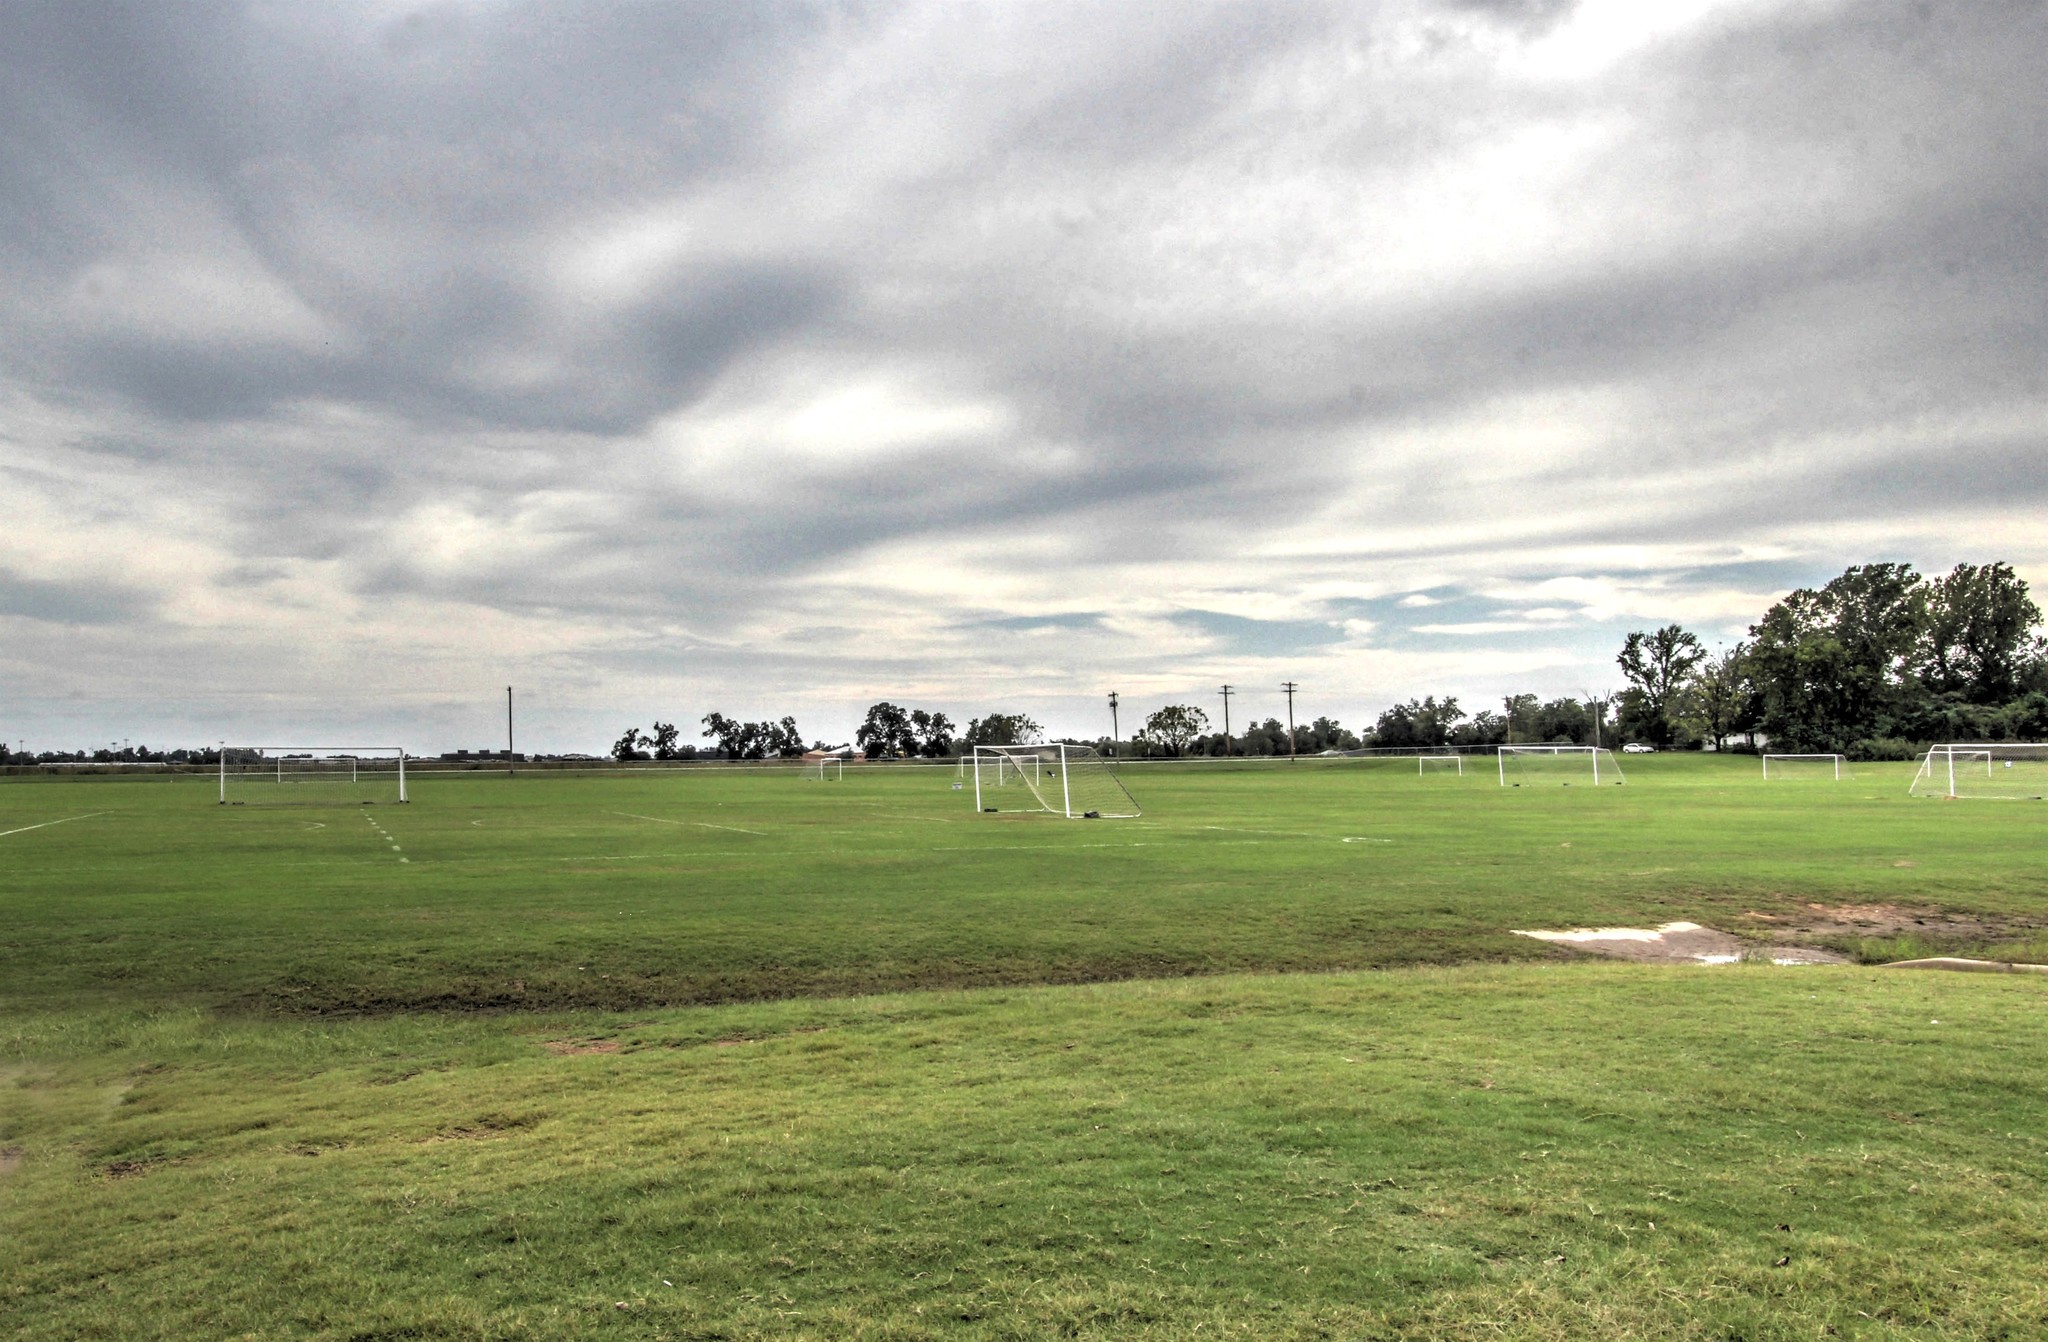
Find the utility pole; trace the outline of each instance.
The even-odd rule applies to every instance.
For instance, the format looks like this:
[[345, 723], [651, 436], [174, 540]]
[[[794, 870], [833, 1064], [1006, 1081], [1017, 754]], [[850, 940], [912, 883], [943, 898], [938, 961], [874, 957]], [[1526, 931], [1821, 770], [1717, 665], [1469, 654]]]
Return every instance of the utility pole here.
[[1119, 696], [1117, 692], [1109, 692], [1108, 697], [1108, 705], [1112, 715], [1112, 754], [1119, 739], [1118, 712]]
[[516, 772], [514, 754], [513, 687], [508, 685], [506, 689], [507, 723], [507, 742], [508, 776]]
[[1291, 764], [1296, 758], [1296, 749], [1293, 701], [1297, 686], [1296, 682], [1286, 681], [1282, 686], [1287, 702], [1289, 738], [1289, 754]]
[[1227, 760], [1231, 753], [1231, 736], [1229, 710], [1229, 701], [1234, 691], [1232, 686], [1227, 683], [1221, 686], [1221, 692], [1223, 703], [1225, 746], [1224, 756]]
[[1510, 695], [1504, 697], [1505, 725], [1505, 744], [1512, 745], [1512, 716], [1514, 704], [1514, 697]]

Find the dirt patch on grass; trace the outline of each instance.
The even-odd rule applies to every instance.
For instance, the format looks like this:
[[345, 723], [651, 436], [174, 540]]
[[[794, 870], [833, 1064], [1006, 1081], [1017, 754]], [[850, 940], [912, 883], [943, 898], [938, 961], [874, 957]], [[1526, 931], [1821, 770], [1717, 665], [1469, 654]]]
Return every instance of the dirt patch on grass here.
[[159, 1158], [136, 1158], [112, 1160], [101, 1167], [101, 1172], [106, 1178], [116, 1180], [136, 1177], [169, 1164], [170, 1160]]
[[1745, 960], [1766, 960], [1781, 964], [1820, 964], [1845, 962], [1848, 957], [1835, 951], [1793, 944], [1762, 944], [1691, 922], [1670, 922], [1655, 928], [1604, 927], [1563, 930], [1516, 930], [1514, 934], [1597, 955], [1646, 963], [1681, 964], [1730, 964]]
[[10, 1175], [21, 1166], [24, 1154], [21, 1148], [13, 1147], [0, 1147], [0, 1178], [4, 1178]]
[[2034, 920], [1951, 913], [1932, 907], [1889, 904], [1848, 904], [1836, 906], [1811, 903], [1781, 913], [1769, 914], [1752, 911], [1745, 914], [1745, 920], [1769, 932], [1773, 939], [1838, 936], [1883, 937], [1903, 934], [1978, 939], [2002, 937], [2034, 930], [2043, 925]]
[[615, 1054], [621, 1051], [621, 1043], [613, 1039], [586, 1039], [582, 1040], [561, 1039], [544, 1041], [541, 1046], [550, 1053], [560, 1056]]
[[1866, 964], [1934, 956], [1963, 955], [2006, 960], [2031, 957], [2015, 954], [2039, 943], [2048, 922], [2037, 918], [1952, 912], [1934, 907], [1880, 903], [1832, 905], [1809, 903], [1772, 913], [1750, 911], [1743, 915], [1744, 932], [1774, 945], [1813, 945], [1826, 947]]
[[465, 1123], [448, 1126], [421, 1140], [427, 1143], [454, 1141], [477, 1141], [504, 1138], [535, 1127], [543, 1116], [536, 1114], [489, 1113]]

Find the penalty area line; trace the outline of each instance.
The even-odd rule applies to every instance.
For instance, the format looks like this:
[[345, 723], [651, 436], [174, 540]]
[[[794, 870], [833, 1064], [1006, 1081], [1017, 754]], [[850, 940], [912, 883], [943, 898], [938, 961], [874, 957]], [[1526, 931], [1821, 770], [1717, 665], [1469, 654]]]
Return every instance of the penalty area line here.
[[93, 818], [109, 813], [101, 812], [59, 819], [6, 831], [0, 831], [0, 837], [6, 837], [12, 835], [83, 819]]
[[715, 824], [708, 822], [681, 821], [641, 815], [633, 813], [607, 812], [610, 814], [652, 822], [686, 827], [693, 826], [741, 833], [763, 837], [768, 837], [765, 832], [732, 826]]

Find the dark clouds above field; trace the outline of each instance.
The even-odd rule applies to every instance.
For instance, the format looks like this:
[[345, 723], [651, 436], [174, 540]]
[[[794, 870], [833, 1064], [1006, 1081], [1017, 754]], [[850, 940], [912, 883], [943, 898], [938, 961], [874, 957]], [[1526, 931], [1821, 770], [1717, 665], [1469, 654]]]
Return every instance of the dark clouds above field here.
[[1610, 685], [1621, 632], [1672, 620], [1730, 640], [1778, 593], [1864, 560], [2010, 560], [2048, 580], [2048, 6], [1431, 0], [1373, 5], [546, 5], [11, 5], [0, 11], [0, 664], [12, 693], [1, 731], [66, 746], [88, 731], [196, 738], [276, 730], [372, 730], [433, 748], [492, 740], [494, 686], [527, 686], [538, 746], [599, 747], [630, 720], [795, 711], [812, 734], [841, 739], [878, 695], [969, 712], [1026, 707], [1057, 728], [1095, 731], [1104, 690], [1141, 707], [1238, 682], [1263, 714], [1287, 677], [1351, 722], [1408, 693], [1573, 692]]

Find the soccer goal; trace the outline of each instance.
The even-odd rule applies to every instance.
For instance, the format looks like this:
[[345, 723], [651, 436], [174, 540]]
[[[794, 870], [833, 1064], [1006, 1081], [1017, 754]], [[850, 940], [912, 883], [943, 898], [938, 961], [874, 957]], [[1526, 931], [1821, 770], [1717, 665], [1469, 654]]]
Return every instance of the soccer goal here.
[[1428, 776], [1433, 773], [1444, 774], [1455, 772], [1459, 777], [1463, 775], [1463, 755], [1447, 754], [1445, 755], [1417, 755], [1418, 776]]
[[1811, 754], [1763, 754], [1762, 759], [1763, 778], [1767, 780], [1796, 781], [1802, 780], [1811, 781], [1825, 779], [1838, 782], [1843, 776], [1845, 758], [1842, 754], [1815, 753]]
[[1059, 744], [1031, 746], [977, 746], [968, 760], [973, 772], [976, 809], [983, 812], [1047, 812], [1069, 818], [1136, 818], [1143, 813], [1108, 762], [1090, 746]]
[[2048, 799], [2048, 743], [1952, 743], [1932, 745], [1923, 758], [1908, 791], [1912, 794], [1955, 798]]
[[1626, 780], [1612, 752], [1604, 747], [1561, 744], [1533, 744], [1529, 745], [1503, 745], [1498, 748], [1500, 786], [1549, 785], [1622, 785]]
[[341, 804], [403, 803], [408, 801], [405, 750], [395, 747], [230, 746], [222, 749], [219, 770], [219, 800], [221, 804]]
[[844, 759], [833, 756], [807, 762], [804, 766], [802, 776], [808, 781], [843, 781]]

